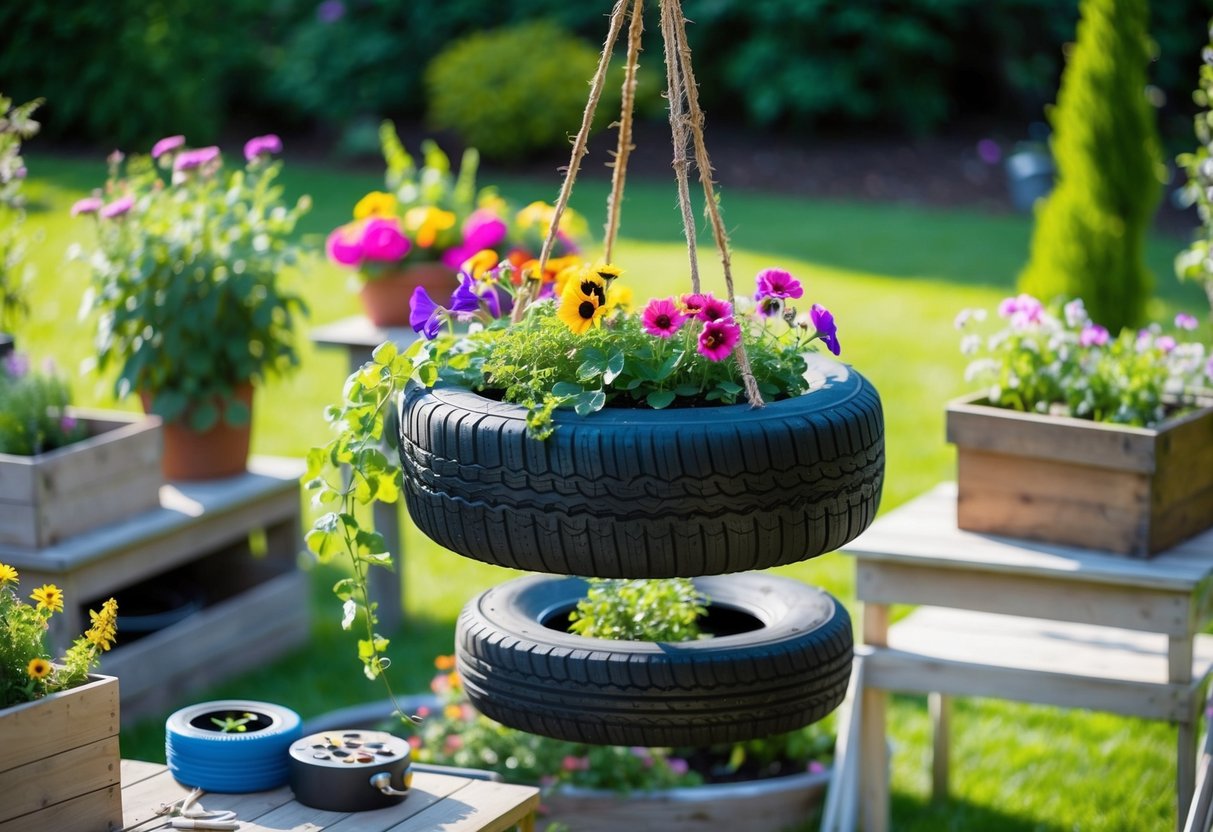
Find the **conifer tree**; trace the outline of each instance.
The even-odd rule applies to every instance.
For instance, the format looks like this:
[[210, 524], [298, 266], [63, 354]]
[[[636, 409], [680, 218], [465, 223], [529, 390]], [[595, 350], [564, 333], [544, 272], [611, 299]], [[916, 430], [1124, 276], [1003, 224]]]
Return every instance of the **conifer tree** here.
[[1152, 47], [1148, 34], [1148, 0], [1082, 0], [1077, 37], [1062, 77], [1057, 103], [1048, 114], [1054, 132], [1051, 144], [1057, 170], [1057, 184], [1050, 196], [1038, 204], [1029, 262], [1019, 277], [1019, 289], [1048, 301], [1060, 296], [1082, 298], [1093, 319], [1114, 331], [1142, 321], [1154, 279], [1144, 263], [1144, 246], [1148, 227], [1161, 194], [1162, 168], [1155, 113], [1146, 97], [1147, 71]]

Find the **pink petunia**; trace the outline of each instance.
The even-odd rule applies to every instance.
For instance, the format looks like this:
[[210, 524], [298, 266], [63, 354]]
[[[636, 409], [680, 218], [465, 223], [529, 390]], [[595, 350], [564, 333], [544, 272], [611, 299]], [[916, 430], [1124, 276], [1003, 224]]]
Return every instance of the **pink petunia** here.
[[326, 241], [326, 251], [330, 260], [340, 265], [354, 267], [360, 264], [364, 256], [362, 242], [361, 228], [355, 224], [349, 224], [333, 229]]
[[156, 142], [152, 148], [151, 155], [153, 159], [158, 159], [163, 155], [181, 148], [185, 143], [185, 137], [182, 135], [175, 135], [163, 138]]
[[756, 278], [757, 290], [754, 299], [759, 300], [766, 297], [788, 298], [797, 299], [803, 296], [803, 288], [800, 282], [784, 269], [770, 268], [759, 272]]
[[374, 217], [368, 220], [364, 226], [361, 241], [364, 257], [369, 260], [383, 262], [399, 261], [411, 250], [411, 243], [401, 230], [396, 218]]
[[726, 359], [732, 352], [741, 337], [741, 327], [730, 318], [707, 322], [700, 334], [698, 344], [698, 351], [711, 361], [716, 362]]
[[99, 212], [100, 216], [107, 219], [113, 219], [124, 215], [130, 211], [134, 204], [134, 198], [127, 196], [118, 199], [102, 207]]
[[87, 214], [95, 214], [102, 208], [104, 204], [103, 200], [98, 197], [86, 197], [75, 202], [71, 208], [70, 212], [72, 216], [77, 216]]
[[280, 153], [282, 149], [282, 142], [279, 136], [271, 134], [250, 138], [245, 144], [243, 150], [246, 161], [251, 162], [259, 156]]
[[679, 299], [679, 303], [689, 316], [693, 316], [698, 315], [711, 296], [709, 294], [697, 293], [693, 294], [690, 293], [682, 295]]
[[1015, 329], [1022, 329], [1040, 322], [1044, 313], [1043, 304], [1033, 296], [1025, 294], [1021, 294], [1016, 297], [1005, 298], [999, 305], [998, 313], [1001, 317], [1008, 318]]
[[187, 150], [177, 155], [173, 162], [173, 170], [180, 172], [200, 168], [218, 159], [221, 153], [217, 146], [209, 146], [193, 150]]
[[1082, 347], [1103, 346], [1107, 344], [1110, 336], [1108, 330], [1103, 326], [1096, 324], [1090, 324], [1081, 331], [1079, 338], [1079, 342]]
[[1176, 348], [1177, 344], [1176, 339], [1170, 336], [1164, 335], [1156, 339], [1155, 346], [1165, 354], [1169, 354]]
[[491, 209], [478, 209], [468, 216], [462, 227], [463, 240], [460, 245], [447, 251], [443, 256], [443, 263], [457, 271], [463, 263], [479, 251], [487, 249], [495, 249], [506, 237], [508, 230], [506, 224]]
[[642, 326], [648, 334], [665, 339], [671, 338], [682, 326], [686, 320], [686, 315], [682, 312], [671, 298], [651, 300], [646, 306], [642, 315]]
[[1181, 312], [1176, 315], [1174, 322], [1178, 328], [1189, 331], [1197, 329], [1199, 325], [1198, 319], [1194, 316], [1190, 314]]
[[696, 316], [701, 320], [705, 322], [720, 320], [731, 317], [733, 313], [732, 304], [707, 294], [704, 304]]

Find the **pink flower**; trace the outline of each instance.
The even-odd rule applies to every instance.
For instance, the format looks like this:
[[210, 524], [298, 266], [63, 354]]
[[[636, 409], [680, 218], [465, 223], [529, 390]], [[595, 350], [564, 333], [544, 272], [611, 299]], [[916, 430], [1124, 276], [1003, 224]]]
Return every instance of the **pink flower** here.
[[705, 302], [697, 315], [700, 320], [708, 322], [729, 318], [733, 315], [732, 305], [725, 301], [718, 299], [711, 295], [705, 297]]
[[1103, 346], [1107, 344], [1109, 339], [1109, 331], [1104, 327], [1097, 324], [1090, 324], [1081, 331], [1079, 342], [1082, 347]]
[[398, 261], [408, 253], [411, 247], [410, 241], [404, 236], [396, 218], [374, 217], [368, 220], [364, 226], [361, 242], [364, 257], [369, 260], [384, 262]]
[[282, 143], [280, 137], [274, 134], [268, 134], [249, 139], [244, 146], [244, 155], [247, 162], [251, 162], [259, 156], [280, 153], [282, 149]]
[[1032, 324], [1039, 323], [1044, 313], [1043, 305], [1038, 299], [1026, 294], [1021, 294], [1017, 297], [1004, 299], [999, 305], [998, 313], [1001, 317], [1008, 318], [1014, 328], [1022, 329]]
[[754, 299], [759, 300], [765, 297], [790, 298], [796, 299], [803, 296], [803, 288], [799, 281], [788, 272], [782, 269], [770, 268], [759, 272], [756, 278], [757, 290]]
[[679, 299], [679, 303], [689, 316], [694, 316], [698, 314], [707, 302], [710, 295], [700, 293], [694, 294], [687, 293], [682, 295]]
[[590, 769], [590, 762], [589, 758], [584, 756], [580, 757], [569, 755], [563, 758], [561, 766], [563, 770], [567, 772], [586, 771]]
[[60, 420], [60, 427], [64, 432], [69, 432], [75, 429], [78, 425], [78, 421], [76, 418], [69, 415], [63, 415]]
[[673, 773], [680, 776], [687, 774], [689, 770], [689, 764], [687, 760], [679, 757], [672, 757], [667, 760], [668, 766]]
[[496, 248], [505, 238], [508, 230], [506, 225], [491, 209], [479, 209], [468, 216], [462, 227], [463, 242], [458, 246], [447, 251], [442, 258], [445, 265], [458, 271], [463, 263], [481, 250]]
[[1181, 312], [1176, 315], [1174, 322], [1178, 328], [1190, 331], [1197, 329], [1199, 325], [1197, 318], [1190, 314]]
[[132, 197], [127, 196], [118, 199], [102, 207], [99, 212], [101, 217], [111, 219], [119, 217], [129, 212], [135, 203]]
[[707, 322], [699, 336], [698, 347], [699, 352], [711, 361], [716, 362], [726, 359], [732, 352], [741, 337], [741, 328], [730, 318]]
[[339, 265], [357, 267], [364, 257], [361, 229], [358, 224], [349, 224], [334, 229], [329, 235], [326, 241], [326, 251], [330, 259]]
[[807, 769], [808, 772], [814, 774], [823, 773], [825, 770], [825, 766], [820, 761], [814, 760], [809, 762]]
[[1159, 337], [1155, 342], [1155, 346], [1165, 354], [1168, 354], [1176, 348], [1177, 344], [1176, 340], [1173, 337], [1164, 335]]
[[196, 169], [208, 164], [218, 159], [220, 155], [220, 150], [216, 145], [192, 150], [187, 150], [174, 157], [173, 166], [174, 171], [186, 171]]
[[463, 747], [463, 739], [458, 735], [450, 735], [445, 738], [444, 745], [444, 752], [449, 755]]
[[99, 197], [86, 197], [75, 202], [71, 208], [70, 212], [72, 216], [76, 216], [84, 214], [95, 214], [103, 207], [104, 203]]
[[672, 337], [682, 326], [685, 321], [686, 317], [671, 298], [651, 300], [646, 306], [642, 315], [642, 325], [646, 332], [659, 338], [667, 339]]
[[175, 135], [163, 138], [156, 142], [152, 149], [151, 153], [152, 159], [158, 159], [163, 155], [181, 148], [185, 143], [185, 137], [182, 135]]

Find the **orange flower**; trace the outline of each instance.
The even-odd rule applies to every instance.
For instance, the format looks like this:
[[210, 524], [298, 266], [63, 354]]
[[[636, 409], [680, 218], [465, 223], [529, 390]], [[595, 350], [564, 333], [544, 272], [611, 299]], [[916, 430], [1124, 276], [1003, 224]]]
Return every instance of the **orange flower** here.
[[436, 669], [444, 672], [452, 670], [455, 666], [455, 660], [454, 656], [446, 655], [448, 656], [439, 656], [435, 658], [434, 663]]

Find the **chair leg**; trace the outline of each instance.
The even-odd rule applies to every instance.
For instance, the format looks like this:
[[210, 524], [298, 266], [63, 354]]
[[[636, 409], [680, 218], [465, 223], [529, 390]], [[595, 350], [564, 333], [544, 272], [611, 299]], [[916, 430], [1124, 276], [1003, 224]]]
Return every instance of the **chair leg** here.
[[950, 725], [952, 705], [951, 697], [939, 692], [930, 692], [928, 696], [928, 705], [933, 735], [932, 794], [933, 800], [942, 801], [947, 799], [949, 791], [950, 749]]

